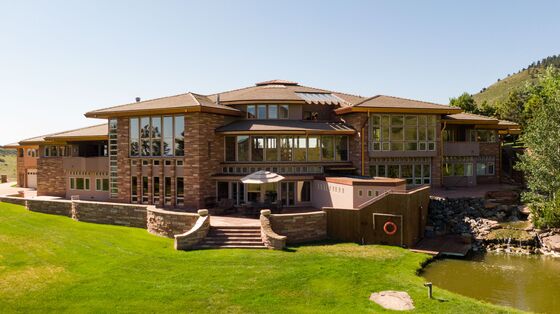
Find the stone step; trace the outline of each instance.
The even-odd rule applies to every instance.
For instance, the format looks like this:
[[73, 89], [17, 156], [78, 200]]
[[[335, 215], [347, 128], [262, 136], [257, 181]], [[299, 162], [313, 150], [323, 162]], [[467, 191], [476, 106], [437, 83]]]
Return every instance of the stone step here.
[[241, 225], [237, 226], [212, 226], [211, 224], [211, 228], [216, 229], [252, 229], [256, 229], [260, 230], [260, 226], [245, 226]]
[[265, 249], [267, 248], [263, 245], [208, 245], [202, 244], [196, 247], [198, 249]]
[[207, 240], [202, 243], [202, 245], [263, 245], [262, 241], [259, 240], [255, 241], [249, 241], [231, 240], [233, 241], [228, 240], [224, 241], [220, 240], [218, 241]]
[[260, 237], [261, 233], [259, 232], [221, 232], [211, 231], [207, 234], [210, 236], [256, 236]]
[[256, 236], [250, 235], [251, 236], [246, 236], [234, 235], [232, 236], [210, 235], [211, 234], [207, 235], [206, 239], [230, 239], [234, 240], [238, 239], [240, 240], [253, 239], [261, 239], [261, 237], [260, 235]]

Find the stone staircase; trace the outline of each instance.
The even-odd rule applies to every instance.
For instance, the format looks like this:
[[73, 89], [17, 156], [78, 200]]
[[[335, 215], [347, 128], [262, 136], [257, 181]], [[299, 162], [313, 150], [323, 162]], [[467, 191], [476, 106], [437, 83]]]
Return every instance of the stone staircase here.
[[264, 249], [267, 247], [262, 243], [260, 226], [211, 226], [208, 234], [204, 241], [199, 244], [194, 248], [199, 249], [235, 248]]

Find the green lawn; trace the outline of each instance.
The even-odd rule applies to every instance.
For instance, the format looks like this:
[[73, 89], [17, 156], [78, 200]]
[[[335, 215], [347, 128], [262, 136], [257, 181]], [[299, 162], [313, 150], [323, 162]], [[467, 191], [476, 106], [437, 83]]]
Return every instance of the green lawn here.
[[381, 308], [367, 300], [371, 292], [383, 290], [402, 290], [410, 292], [419, 313], [474, 313], [507, 312], [507, 309], [485, 304], [435, 288], [436, 300], [429, 300], [423, 279], [414, 274], [428, 256], [393, 247], [344, 244], [296, 247], [289, 251], [235, 250], [174, 251], [172, 240], [155, 236], [142, 229], [76, 222], [65, 217], [29, 212], [20, 206], [0, 203], [0, 313], [22, 312], [152, 312], [269, 313], [306, 313], [331, 312], [344, 313], [383, 312]]
[[14, 154], [7, 154], [5, 150], [1, 151], [0, 152], [0, 175], [7, 175], [9, 180], [16, 180], [17, 176], [16, 175], [16, 155]]

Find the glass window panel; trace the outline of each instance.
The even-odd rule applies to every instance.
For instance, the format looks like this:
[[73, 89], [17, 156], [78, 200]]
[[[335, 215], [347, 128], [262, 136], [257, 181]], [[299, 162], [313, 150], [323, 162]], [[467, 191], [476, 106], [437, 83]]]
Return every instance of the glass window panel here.
[[435, 149], [435, 144], [434, 142], [430, 142], [429, 144], [428, 142], [428, 150], [430, 151], [434, 151]]
[[436, 123], [436, 116], [432, 115], [428, 115], [430, 116], [427, 116], [427, 124], [430, 125], [435, 125]]
[[161, 118], [162, 117], [151, 117], [151, 124], [152, 138], [161, 138], [162, 133]]
[[131, 118], [129, 122], [130, 136], [130, 155], [133, 156], [139, 156], [140, 152], [139, 143], [139, 119], [137, 118]]
[[336, 160], [339, 160], [344, 161], [348, 160], [348, 137], [346, 136], [337, 136], [336, 139]]
[[102, 190], [105, 191], [109, 191], [109, 179], [103, 179], [102, 182]]
[[249, 136], [237, 136], [237, 147], [238, 161], [249, 161]]
[[402, 151], [404, 146], [403, 143], [404, 142], [391, 142], [390, 145], [390, 150], [393, 151]]
[[235, 161], [236, 159], [235, 150], [236, 152], [236, 138], [233, 136], [226, 136], [225, 139], [225, 160], [228, 161]]
[[298, 202], [310, 202], [311, 200], [311, 186], [310, 181], [297, 181], [296, 187], [297, 199]]
[[76, 189], [79, 190], [83, 190], [84, 188], [84, 179], [82, 178], [76, 178]]
[[278, 106], [276, 105], [268, 105], [268, 119], [278, 119]]
[[386, 170], [386, 166], [384, 165], [378, 165], [378, 167], [377, 176], [384, 177], [388, 176], [387, 175]]
[[307, 152], [306, 150], [307, 146], [306, 141], [306, 137], [304, 136], [298, 136], [294, 137], [294, 146], [293, 151], [294, 157], [294, 161], [306, 161], [307, 156]]
[[184, 137], [185, 123], [184, 116], [180, 115], [182, 116], [175, 116], [174, 119], [174, 130], [175, 150], [175, 156], [184, 156]]
[[435, 127], [431, 126], [427, 128], [428, 135], [427, 138], [428, 136], [428, 141], [434, 141], [435, 139]]
[[412, 165], [401, 165], [401, 177], [404, 178], [411, 178], [413, 177], [412, 173], [413, 173]]
[[423, 170], [423, 176], [424, 178], [431, 177], [430, 165], [428, 164], [426, 164], [422, 166]]
[[473, 176], [473, 165], [472, 163], [468, 163], [466, 164], [465, 165], [465, 175], [468, 176]]
[[247, 105], [247, 118], [252, 119], [256, 118], [256, 106], [254, 105]]
[[169, 116], [167, 116], [163, 118], [163, 143], [162, 152], [164, 156], [173, 156], [173, 117]]
[[265, 153], [267, 162], [268, 161], [277, 161], [278, 159], [278, 155], [277, 138], [275, 137], [267, 137], [266, 140], [266, 153]]
[[407, 149], [405, 150], [412, 151], [416, 151], [418, 147], [418, 143], [416, 142], [407, 142], [405, 148]]
[[403, 124], [403, 116], [396, 115], [392, 115], [391, 118], [391, 126], [402, 126]]
[[309, 136], [308, 139], [308, 161], [319, 161], [321, 152], [319, 144], [319, 136]]
[[391, 178], [399, 178], [399, 165], [389, 165], [387, 170], [387, 176]]
[[452, 164], [446, 163], [445, 163], [443, 167], [443, 175], [446, 176], [451, 176], [453, 175], [453, 171], [454, 169]]
[[414, 165], [414, 177], [417, 178], [421, 178], [422, 176], [422, 165]]
[[417, 116], [406, 116], [405, 119], [405, 125], [407, 126], [416, 127], [417, 125]]
[[254, 161], [263, 161], [264, 159], [264, 138], [259, 136], [256, 136], [252, 137], [252, 141], [251, 150], [252, 148], [251, 155], [251, 160]]
[[375, 126], [379, 126], [380, 125], [380, 121], [381, 119], [379, 115], [374, 115], [372, 116], [371, 117], [371, 124]]
[[463, 163], [458, 163], [454, 164], [454, 172], [455, 176], [464, 176], [465, 174], [465, 167]]
[[482, 163], [477, 163], [477, 175], [481, 176], [486, 175], [486, 164]]
[[392, 127], [391, 130], [391, 141], [402, 141], [404, 137], [404, 131], [402, 127]]
[[279, 105], [278, 108], [278, 118], [281, 119], [288, 119], [289, 115], [289, 105]]
[[280, 138], [280, 157], [281, 161], [290, 161], [292, 160], [292, 156], [293, 140], [291, 136], [283, 136], [281, 137]]
[[267, 118], [266, 113], [267, 115], [267, 110], [266, 105], [258, 105], [257, 108], [257, 118], [260, 119], [265, 119]]
[[412, 127], [407, 127], [405, 130], [405, 140], [410, 141], [416, 141], [417, 139], [417, 130], [416, 126]]
[[143, 139], [149, 139], [150, 135], [150, 121], [149, 117], [142, 117], [140, 120], [140, 137]]
[[425, 115], [419, 115], [418, 118], [418, 125], [420, 125], [425, 126], [427, 123], [427, 116]]
[[334, 160], [335, 151], [334, 150], [334, 136], [322, 136], [321, 139], [321, 146], [322, 160]]

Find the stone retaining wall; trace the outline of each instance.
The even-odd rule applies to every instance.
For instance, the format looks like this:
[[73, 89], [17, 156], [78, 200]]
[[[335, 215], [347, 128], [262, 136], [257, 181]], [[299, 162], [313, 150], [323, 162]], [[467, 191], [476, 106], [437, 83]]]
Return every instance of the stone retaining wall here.
[[31, 211], [44, 213], [49, 214], [61, 215], [63, 216], [72, 217], [72, 201], [66, 200], [46, 200], [30, 199], [26, 199], [27, 205], [27, 209]]
[[150, 233], [171, 238], [178, 234], [182, 234], [190, 230], [195, 224], [199, 216], [198, 214], [192, 213], [178, 212], [168, 211], [149, 206], [147, 210], [147, 228]]
[[13, 204], [24, 206], [26, 206], [26, 199], [18, 197], [0, 196], [0, 202], [8, 203]]
[[147, 205], [136, 205], [98, 202], [82, 201], [73, 201], [74, 207], [73, 205], [72, 217], [74, 220], [87, 222], [125, 226], [142, 228], [146, 228], [147, 224]]
[[284, 249], [286, 245], [286, 241], [287, 237], [282, 235], [279, 235], [273, 231], [270, 221], [271, 211], [269, 210], [261, 210], [260, 220], [261, 226], [261, 238], [266, 247], [272, 249], [280, 250]]
[[322, 211], [318, 212], [303, 213], [291, 214], [274, 214], [270, 215], [271, 226], [275, 233], [287, 237], [287, 243], [299, 243], [323, 240], [327, 238], [327, 217], [325, 212]]
[[196, 222], [194, 226], [188, 231], [182, 234], [175, 235], [174, 237], [175, 239], [174, 246], [176, 250], [189, 250], [194, 248], [194, 247], [205, 239], [210, 229], [210, 218], [208, 215], [208, 210], [202, 209], [198, 211], [198, 217]]

